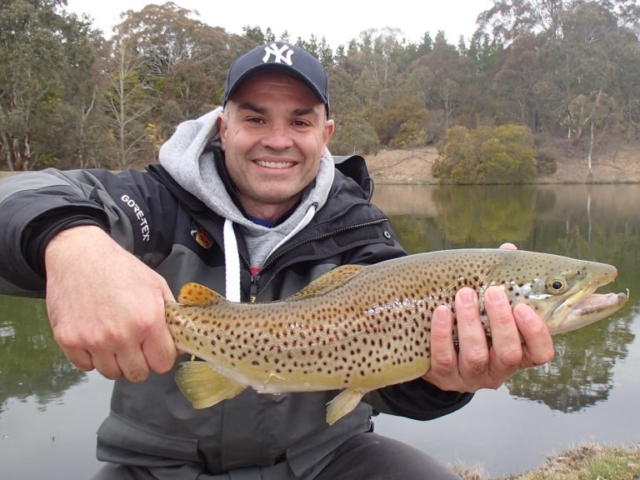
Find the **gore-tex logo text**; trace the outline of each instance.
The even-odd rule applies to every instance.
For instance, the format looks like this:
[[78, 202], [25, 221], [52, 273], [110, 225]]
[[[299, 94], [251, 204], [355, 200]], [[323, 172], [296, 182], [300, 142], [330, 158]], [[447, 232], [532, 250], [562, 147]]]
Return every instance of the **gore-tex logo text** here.
[[290, 48], [288, 45], [283, 45], [279, 50], [276, 43], [274, 43], [269, 46], [265, 47], [265, 55], [262, 60], [266, 64], [270, 59], [273, 54], [273, 63], [285, 63], [290, 66], [292, 65], [292, 60], [291, 58], [294, 52]]
[[148, 242], [150, 241], [150, 231], [146, 217], [144, 213], [137, 203], [127, 195], [122, 195], [121, 199], [127, 206], [133, 210], [136, 217], [140, 222], [141, 232], [143, 241]]

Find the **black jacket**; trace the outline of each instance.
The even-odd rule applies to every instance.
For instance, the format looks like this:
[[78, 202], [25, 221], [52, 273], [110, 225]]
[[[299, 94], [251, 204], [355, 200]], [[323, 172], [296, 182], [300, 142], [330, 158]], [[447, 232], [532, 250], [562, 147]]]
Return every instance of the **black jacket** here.
[[[182, 478], [196, 478], [199, 471], [215, 474], [234, 469], [270, 465], [286, 460], [297, 478], [305, 478], [323, 467], [340, 444], [355, 434], [371, 429], [371, 415], [378, 411], [424, 420], [446, 415], [467, 403], [472, 395], [442, 391], [420, 379], [369, 393], [356, 409], [330, 428], [325, 421], [325, 406], [338, 392], [261, 395], [249, 389], [235, 398], [204, 410], [194, 410], [177, 388], [172, 373], [152, 376], [143, 384], [133, 384], [124, 379], [115, 382], [110, 414], [98, 431], [98, 457], [105, 461], [150, 466], [158, 476], [179, 470]], [[0, 256], [0, 293], [43, 297], [45, 286], [43, 255], [48, 240], [62, 229], [85, 224], [101, 225], [121, 245], [165, 277], [174, 294], [187, 282], [195, 281], [224, 294], [223, 220], [175, 183], [160, 166], [151, 166], [147, 172], [125, 171], [116, 175], [100, 170], [62, 172], [53, 170], [19, 175], [0, 183]], [[371, 188], [363, 158], [353, 157], [339, 165], [327, 203], [298, 235], [282, 246], [267, 261], [259, 276], [253, 276], [245, 259], [241, 274], [243, 302], [253, 296], [258, 301], [286, 298], [332, 268], [346, 264], [370, 264], [404, 255], [384, 214], [369, 202]], [[241, 259], [249, 258], [241, 234], [237, 232]]]

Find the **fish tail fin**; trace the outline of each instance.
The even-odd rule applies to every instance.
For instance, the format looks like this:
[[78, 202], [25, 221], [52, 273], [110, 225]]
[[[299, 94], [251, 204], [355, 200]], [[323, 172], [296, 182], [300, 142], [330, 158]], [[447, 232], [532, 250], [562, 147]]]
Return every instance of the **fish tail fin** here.
[[191, 361], [187, 362], [183, 362], [175, 375], [176, 382], [181, 391], [196, 409], [203, 409], [214, 405], [224, 400], [232, 398], [242, 392], [246, 387], [220, 374], [212, 368], [206, 362], [198, 361]]
[[345, 389], [332, 400], [327, 405], [326, 420], [329, 425], [333, 425], [335, 423], [341, 418], [352, 411], [359, 403], [366, 392], [361, 392], [351, 389]]

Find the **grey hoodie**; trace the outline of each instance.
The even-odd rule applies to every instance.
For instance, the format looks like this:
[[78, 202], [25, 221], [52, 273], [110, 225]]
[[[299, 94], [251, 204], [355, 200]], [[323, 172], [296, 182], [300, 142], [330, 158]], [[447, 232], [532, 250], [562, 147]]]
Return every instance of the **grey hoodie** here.
[[226, 219], [224, 232], [225, 246], [225, 257], [227, 268], [227, 296], [230, 300], [239, 301], [240, 269], [239, 259], [233, 223], [240, 226], [249, 250], [251, 266], [261, 268], [270, 254], [309, 223], [317, 210], [321, 208], [325, 203], [334, 178], [335, 169], [332, 157], [327, 149], [322, 157], [316, 179], [306, 190], [300, 203], [293, 213], [283, 222], [272, 228], [259, 225], [246, 218], [230, 197], [216, 168], [213, 153], [204, 149], [209, 145], [220, 146], [218, 119], [224, 112], [220, 107], [196, 119], [181, 123], [174, 134], [161, 148], [159, 154], [160, 163], [171, 175], [180, 186], [194, 195], [213, 211]]

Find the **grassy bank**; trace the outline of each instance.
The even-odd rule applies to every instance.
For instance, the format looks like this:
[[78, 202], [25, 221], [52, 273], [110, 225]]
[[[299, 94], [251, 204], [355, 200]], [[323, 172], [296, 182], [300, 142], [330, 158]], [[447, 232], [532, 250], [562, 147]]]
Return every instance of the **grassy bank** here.
[[556, 456], [550, 458], [539, 468], [516, 475], [504, 477], [489, 477], [480, 468], [467, 468], [459, 466], [454, 467], [456, 471], [465, 480], [604, 480], [640, 480], [640, 444], [629, 446], [607, 446], [591, 443], [570, 449]]

